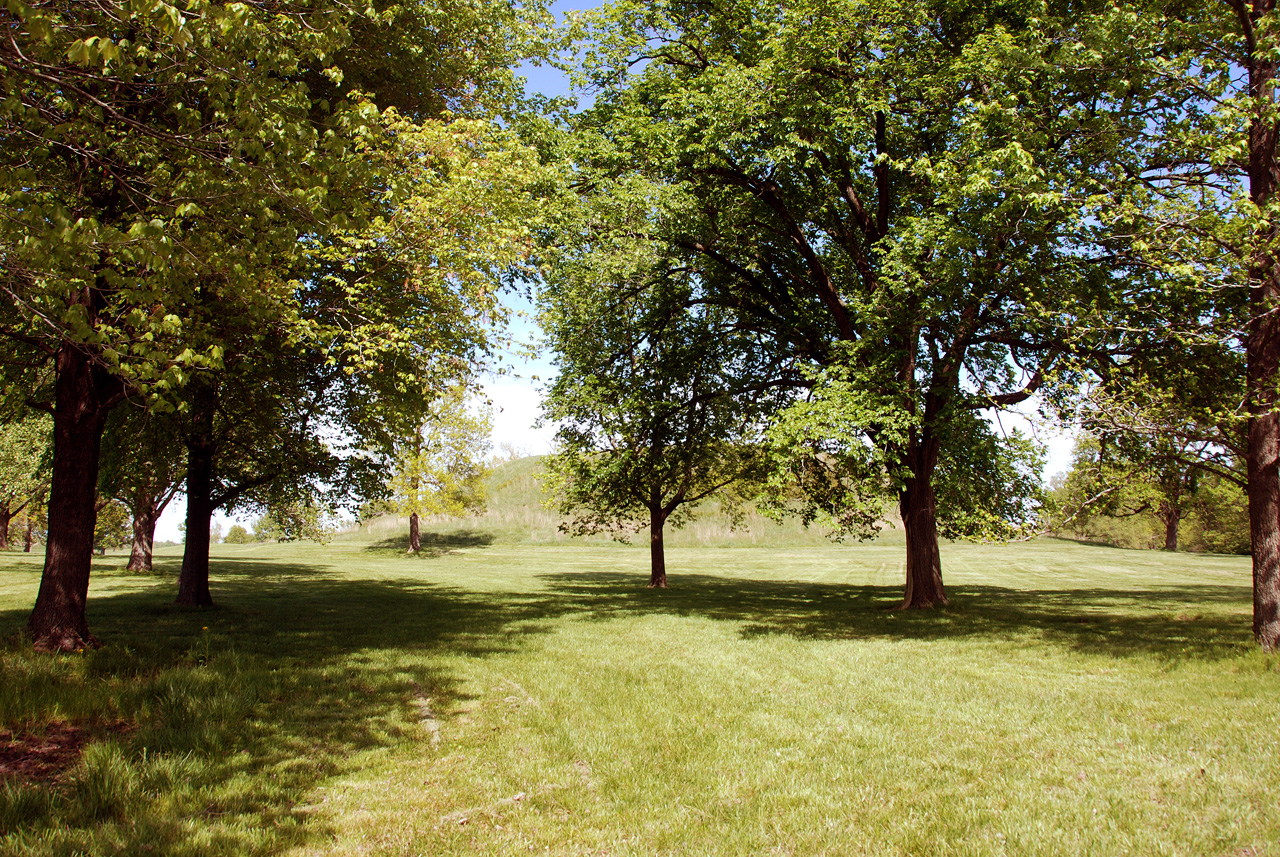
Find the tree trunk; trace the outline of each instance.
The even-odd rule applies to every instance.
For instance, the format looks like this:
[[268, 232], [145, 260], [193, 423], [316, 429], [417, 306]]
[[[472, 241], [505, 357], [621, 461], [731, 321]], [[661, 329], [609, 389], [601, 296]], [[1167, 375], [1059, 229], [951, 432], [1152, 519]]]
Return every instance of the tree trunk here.
[[1181, 511], [1178, 505], [1162, 500], [1159, 517], [1165, 525], [1165, 537], [1164, 550], [1175, 553], [1178, 549], [1178, 541]]
[[26, 518], [26, 524], [24, 536], [24, 552], [30, 553], [34, 542], [34, 519], [29, 509]]
[[1253, 415], [1249, 420], [1247, 464], [1248, 470], [1248, 497], [1253, 575], [1253, 631], [1257, 640], [1268, 651], [1280, 650], [1280, 468], [1280, 427], [1275, 413]]
[[186, 482], [187, 509], [184, 553], [176, 604], [193, 606], [213, 606], [209, 585], [209, 554], [211, 521], [214, 505], [212, 501], [214, 444], [213, 423], [216, 401], [214, 392], [206, 382], [198, 382], [199, 386], [193, 387], [191, 404], [192, 428], [187, 440], [188, 460]]
[[0, 504], [0, 550], [9, 550], [10, 546], [9, 542], [8, 533], [11, 520], [13, 516], [10, 510], [10, 501], [5, 501]]
[[134, 499], [133, 510], [133, 537], [130, 558], [127, 569], [133, 571], [153, 571], [153, 559], [154, 535], [158, 516], [156, 498], [153, 492], [148, 490], [139, 490]]
[[420, 534], [420, 521], [418, 513], [415, 512], [410, 515], [409, 522], [409, 541], [408, 554], [415, 554], [419, 552], [421, 547]]
[[104, 369], [94, 365], [87, 354], [71, 344], [63, 344], [56, 357], [54, 421], [54, 454], [49, 498], [45, 564], [36, 603], [28, 623], [28, 631], [37, 650], [69, 651], [99, 644], [89, 631], [85, 612], [92, 554], [96, 516], [95, 499], [102, 431], [108, 413], [117, 400], [121, 383]]
[[938, 539], [936, 497], [931, 483], [938, 456], [938, 441], [928, 432], [925, 437], [913, 443], [908, 458], [912, 476], [907, 479], [900, 495], [900, 508], [906, 539], [906, 585], [904, 598], [898, 609], [930, 608], [948, 603], [943, 584]]
[[650, 514], [651, 519], [650, 532], [651, 576], [649, 584], [649, 588], [667, 588], [667, 576], [666, 572], [663, 533], [666, 516], [660, 507], [650, 507]]
[[[1253, 632], [1265, 651], [1280, 650], [1280, 416], [1277, 412], [1277, 378], [1280, 364], [1280, 275], [1273, 254], [1279, 232], [1274, 217], [1266, 216], [1280, 181], [1277, 159], [1277, 129], [1273, 115], [1277, 65], [1260, 46], [1249, 42], [1247, 64], [1250, 92], [1256, 107], [1249, 133], [1249, 175], [1251, 199], [1264, 216], [1256, 235], [1249, 273], [1251, 316], [1246, 343], [1246, 373], [1249, 415], [1246, 455], [1254, 595]], [[1272, 10], [1272, 2], [1257, 0], [1248, 9], [1257, 24]], [[1257, 31], [1245, 21], [1246, 33]]]

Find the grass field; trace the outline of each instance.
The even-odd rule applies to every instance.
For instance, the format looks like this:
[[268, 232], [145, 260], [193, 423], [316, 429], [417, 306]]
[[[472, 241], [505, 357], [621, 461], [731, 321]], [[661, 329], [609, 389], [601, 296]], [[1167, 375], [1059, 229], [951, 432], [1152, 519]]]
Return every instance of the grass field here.
[[1051, 540], [1015, 546], [944, 546], [951, 608], [927, 613], [890, 612], [901, 588], [901, 544], [671, 549], [671, 590], [647, 590], [647, 551], [613, 546], [503, 544], [478, 532], [438, 535], [423, 558], [351, 537], [328, 545], [216, 546], [212, 611], [173, 608], [175, 556], [162, 557], [155, 577], [124, 573], [122, 556], [99, 560], [91, 588], [90, 623], [105, 647], [77, 656], [34, 656], [18, 637], [39, 583], [40, 557], [0, 554], [0, 748], [53, 748], [44, 769], [0, 780], [0, 854], [347, 855], [491, 854], [1280, 855], [1280, 659], [1257, 652], [1249, 637], [1249, 572], [1247, 559], [1116, 550]]

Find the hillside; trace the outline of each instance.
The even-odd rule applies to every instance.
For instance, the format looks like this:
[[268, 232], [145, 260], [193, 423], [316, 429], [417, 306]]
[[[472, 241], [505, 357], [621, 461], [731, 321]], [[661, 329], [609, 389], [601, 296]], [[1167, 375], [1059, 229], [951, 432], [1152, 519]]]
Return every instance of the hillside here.
[[[545, 499], [539, 478], [542, 471], [540, 455], [508, 461], [496, 467], [490, 476], [487, 509], [482, 515], [457, 518], [433, 518], [423, 522], [424, 544], [458, 545], [473, 544], [614, 544], [608, 536], [570, 537], [558, 530], [562, 517], [543, 504]], [[780, 524], [754, 512], [748, 514], [740, 528], [734, 529], [715, 501], [703, 505], [683, 529], [668, 528], [665, 538], [669, 547], [691, 547], [778, 546], [830, 543], [823, 531], [817, 528], [806, 529], [796, 520]], [[389, 548], [407, 545], [407, 517], [387, 516], [375, 519], [346, 534], [344, 538], [369, 540]], [[877, 541], [892, 543], [902, 541], [901, 529], [887, 528]], [[644, 533], [631, 539], [633, 544], [647, 544]]]

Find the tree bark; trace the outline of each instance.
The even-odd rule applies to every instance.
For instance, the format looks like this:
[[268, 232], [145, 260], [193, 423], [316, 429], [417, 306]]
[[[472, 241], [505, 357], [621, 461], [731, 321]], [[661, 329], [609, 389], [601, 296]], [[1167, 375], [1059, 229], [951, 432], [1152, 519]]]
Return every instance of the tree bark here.
[[1246, 342], [1246, 374], [1249, 414], [1246, 459], [1253, 573], [1253, 633], [1262, 647], [1270, 652], [1280, 649], [1280, 416], [1277, 412], [1277, 384], [1280, 359], [1280, 274], [1272, 254], [1280, 233], [1273, 218], [1267, 214], [1280, 180], [1280, 166], [1277, 162], [1277, 129], [1271, 114], [1274, 105], [1277, 64], [1254, 40], [1258, 26], [1272, 9], [1272, 0], [1257, 0], [1251, 6], [1237, 5], [1246, 35], [1248, 54], [1246, 60], [1250, 92], [1256, 106], [1249, 132], [1249, 178], [1251, 199], [1263, 215], [1262, 224], [1254, 236], [1254, 248], [1248, 276], [1251, 316]]
[[158, 516], [156, 497], [152, 491], [140, 490], [135, 497], [133, 507], [133, 537], [130, 558], [127, 569], [133, 571], [153, 571], [153, 561], [154, 535]]
[[184, 553], [176, 604], [194, 606], [213, 606], [209, 585], [209, 556], [211, 519], [214, 508], [212, 496], [213, 486], [213, 463], [215, 448], [213, 425], [216, 402], [215, 393], [206, 382], [197, 382], [199, 386], [193, 386], [191, 399], [192, 427], [187, 440], [188, 459], [186, 481], [187, 508]]
[[1165, 536], [1164, 551], [1177, 552], [1181, 512], [1179, 505], [1166, 501], [1162, 501], [1159, 517], [1165, 525]]
[[69, 651], [99, 645], [87, 626], [86, 605], [96, 519], [95, 497], [102, 432], [107, 415], [118, 400], [121, 382], [103, 368], [95, 365], [87, 353], [70, 343], [63, 343], [56, 358], [54, 421], [54, 455], [49, 498], [45, 564], [37, 599], [27, 627], [36, 650]]
[[650, 529], [651, 576], [649, 584], [649, 588], [667, 588], [667, 578], [665, 562], [664, 541], [664, 527], [666, 516], [660, 506], [656, 507], [651, 506], [650, 511], [651, 524]]
[[410, 515], [409, 522], [409, 541], [408, 554], [415, 554], [419, 552], [421, 547], [420, 532], [420, 521], [418, 513], [416, 511]]
[[908, 455], [911, 477], [906, 480], [899, 499], [906, 540], [906, 584], [904, 598], [898, 609], [930, 608], [948, 603], [942, 578], [937, 528], [937, 505], [931, 479], [937, 464], [939, 441], [927, 432], [925, 437], [913, 443]]
[[10, 523], [13, 515], [10, 510], [10, 501], [0, 502], [0, 550], [9, 550], [10, 547], [8, 535]]
[[28, 553], [31, 552], [34, 540], [34, 522], [30, 511], [28, 511], [26, 518], [26, 523], [24, 537], [24, 545], [23, 550]]

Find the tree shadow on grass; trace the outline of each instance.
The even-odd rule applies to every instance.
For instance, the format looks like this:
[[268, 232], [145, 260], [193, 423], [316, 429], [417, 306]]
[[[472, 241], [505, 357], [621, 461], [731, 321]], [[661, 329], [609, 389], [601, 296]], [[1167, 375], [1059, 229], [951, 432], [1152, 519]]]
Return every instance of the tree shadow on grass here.
[[[41, 853], [273, 854], [324, 840], [333, 833], [304, 800], [323, 781], [341, 771], [344, 757], [367, 748], [408, 746], [424, 756], [438, 752], [425, 719], [446, 719], [468, 700], [457, 676], [439, 666], [440, 655], [485, 656], [514, 649], [552, 609], [542, 597], [490, 596], [415, 581], [341, 580], [289, 564], [217, 560], [214, 610], [175, 608], [172, 580], [90, 598], [90, 625], [107, 646], [79, 656], [37, 656], [14, 634], [26, 620], [26, 611], [0, 611], [0, 663], [20, 665], [4, 675], [0, 711], [20, 714], [24, 723], [0, 723], [0, 727], [39, 727], [50, 721], [127, 724], [110, 753], [89, 754], [59, 781], [20, 787], [30, 808], [26, 817], [0, 805], [0, 852], [16, 841], [5, 836], [39, 837]], [[18, 793], [0, 791], [0, 804]]]
[[[23, 722], [0, 722], [0, 728], [37, 727], [51, 720], [128, 725], [106, 743], [119, 745], [120, 770], [89, 758], [64, 781], [32, 788], [50, 796], [7, 832], [39, 839], [41, 853], [275, 854], [324, 842], [333, 832], [305, 801], [324, 780], [342, 772], [343, 758], [366, 748], [406, 748], [425, 757], [437, 752], [422, 721], [424, 709], [444, 723], [468, 701], [460, 677], [440, 665], [443, 656], [483, 657], [519, 649], [550, 620], [567, 615], [605, 619], [653, 614], [691, 616], [736, 623], [745, 638], [777, 634], [812, 640], [1025, 641], [1107, 656], [1213, 660], [1233, 656], [1249, 643], [1247, 586], [1213, 585], [1133, 591], [1102, 589], [1024, 591], [992, 586], [952, 586], [949, 609], [894, 613], [901, 588], [685, 574], [668, 590], [648, 590], [642, 575], [591, 571], [539, 575], [543, 588], [532, 593], [477, 592], [412, 580], [353, 580], [302, 564], [244, 558], [215, 560], [217, 610], [174, 608], [174, 583], [168, 576], [130, 580], [127, 590], [91, 595], [90, 623], [107, 646], [80, 656], [36, 656], [16, 638], [0, 646], [0, 711]], [[26, 620], [26, 610], [0, 611], [0, 639], [14, 634]], [[13, 842], [0, 828], [0, 853]]]
[[408, 554], [408, 534], [390, 537], [365, 547], [363, 552], [387, 555], [397, 555], [412, 558], [432, 558], [441, 556], [458, 549], [490, 546], [495, 542], [496, 536], [488, 531], [463, 530], [445, 532], [422, 532], [420, 536], [421, 549], [417, 555]]
[[662, 613], [740, 623], [743, 637], [783, 634], [803, 639], [884, 639], [943, 640], [951, 639], [1038, 640], [1085, 653], [1118, 657], [1150, 656], [1173, 661], [1186, 659], [1217, 660], [1238, 655], [1239, 647], [1252, 645], [1248, 613], [1252, 596], [1247, 586], [1209, 585], [1131, 590], [1098, 589], [1020, 590], [994, 586], [953, 586], [948, 589], [950, 605], [942, 609], [901, 611], [892, 609], [902, 600], [901, 586], [868, 586], [734, 578], [683, 573], [669, 590], [650, 590], [636, 574], [604, 572], [541, 574], [551, 594], [576, 601], [580, 610], [599, 618]]

